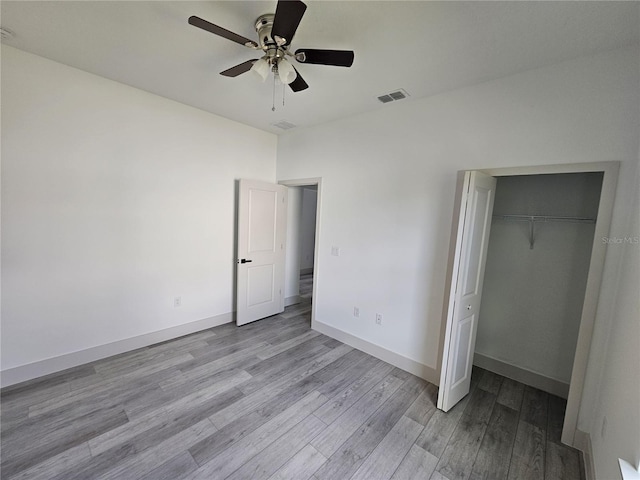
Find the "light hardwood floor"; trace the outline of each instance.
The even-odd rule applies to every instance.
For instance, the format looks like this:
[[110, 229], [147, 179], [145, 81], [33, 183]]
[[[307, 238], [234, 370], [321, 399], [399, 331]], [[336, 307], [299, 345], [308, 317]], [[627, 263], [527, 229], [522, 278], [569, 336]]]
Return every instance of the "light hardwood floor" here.
[[304, 301], [311, 301], [312, 294], [313, 280], [313, 273], [308, 273], [300, 276], [299, 289], [299, 294], [300, 298]]
[[447, 414], [434, 408], [438, 387], [310, 329], [309, 303], [288, 307], [283, 314], [241, 327], [229, 324], [83, 366], [2, 390], [2, 479], [230, 479], [361, 480], [384, 479], [456, 480], [461, 479], [583, 479], [578, 452], [559, 443], [565, 401], [483, 370], [475, 369], [471, 394]]

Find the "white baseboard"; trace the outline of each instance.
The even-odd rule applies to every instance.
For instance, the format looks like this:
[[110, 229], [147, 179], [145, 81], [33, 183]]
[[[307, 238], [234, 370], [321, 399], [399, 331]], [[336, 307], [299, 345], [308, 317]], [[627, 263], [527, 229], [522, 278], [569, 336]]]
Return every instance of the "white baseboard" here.
[[439, 374], [435, 369], [374, 344], [319, 321], [314, 321], [311, 328], [330, 337], [331, 337], [375, 357], [432, 383], [438, 386], [439, 380]]
[[285, 307], [292, 305], [297, 304], [301, 302], [301, 298], [299, 295], [296, 295], [292, 296], [285, 298], [284, 303]]
[[583, 454], [584, 464], [586, 480], [596, 480], [595, 473], [595, 467], [593, 459], [593, 453], [590, 434], [586, 432], [576, 429], [574, 439], [574, 447], [581, 451]]
[[229, 313], [219, 315], [153, 332], [82, 350], [39, 361], [24, 365], [0, 371], [0, 386], [5, 387], [81, 365], [94, 361], [186, 335], [234, 321], [234, 313]]
[[485, 355], [474, 353], [474, 365], [525, 384], [534, 387], [562, 398], [567, 399], [569, 390], [569, 384], [514, 365], [509, 364]]

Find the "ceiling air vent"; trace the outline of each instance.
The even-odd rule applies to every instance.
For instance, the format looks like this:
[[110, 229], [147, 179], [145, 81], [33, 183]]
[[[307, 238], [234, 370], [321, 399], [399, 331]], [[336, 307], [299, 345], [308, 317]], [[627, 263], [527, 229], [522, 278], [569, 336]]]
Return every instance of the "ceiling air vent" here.
[[377, 97], [381, 103], [390, 103], [390, 102], [403, 99], [410, 95], [403, 89], [399, 89], [397, 90]]
[[271, 125], [281, 129], [286, 130], [291, 129], [296, 127], [296, 125], [291, 123], [284, 120], [280, 121], [281, 122], [271, 124]]

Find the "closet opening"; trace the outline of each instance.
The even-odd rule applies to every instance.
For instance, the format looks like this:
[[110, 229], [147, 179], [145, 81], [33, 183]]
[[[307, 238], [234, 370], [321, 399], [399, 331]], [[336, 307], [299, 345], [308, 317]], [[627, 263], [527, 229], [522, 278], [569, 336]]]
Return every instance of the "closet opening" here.
[[603, 180], [603, 172], [575, 173], [505, 176], [497, 177], [497, 181], [475, 346], [474, 365], [567, 400], [586, 290]]
[[[564, 411], [560, 442], [585, 451], [589, 436], [578, 429], [578, 418], [602, 278], [606, 245], [601, 239], [609, 235], [619, 165], [616, 161], [595, 163], [516, 167], [459, 172], [450, 246], [441, 336], [440, 377], [438, 408], [447, 411], [468, 393], [471, 378], [478, 367], [488, 372], [481, 375], [486, 388], [486, 375], [498, 375], [567, 401], [554, 401], [554, 409], [561, 405]], [[559, 433], [559, 424], [553, 427]]]

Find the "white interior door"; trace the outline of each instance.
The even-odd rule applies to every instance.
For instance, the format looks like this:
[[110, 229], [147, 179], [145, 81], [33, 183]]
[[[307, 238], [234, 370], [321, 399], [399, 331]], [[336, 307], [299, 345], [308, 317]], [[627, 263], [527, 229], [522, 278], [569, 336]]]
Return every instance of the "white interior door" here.
[[287, 187], [268, 183], [241, 179], [239, 185], [238, 227], [237, 250], [238, 254], [237, 265], [237, 287], [236, 324], [241, 325], [282, 312], [284, 308], [284, 279], [287, 212]]
[[452, 277], [446, 319], [444, 348], [437, 407], [446, 412], [469, 393], [472, 367], [487, 251], [496, 183], [496, 178], [477, 172], [465, 172], [459, 216]]

